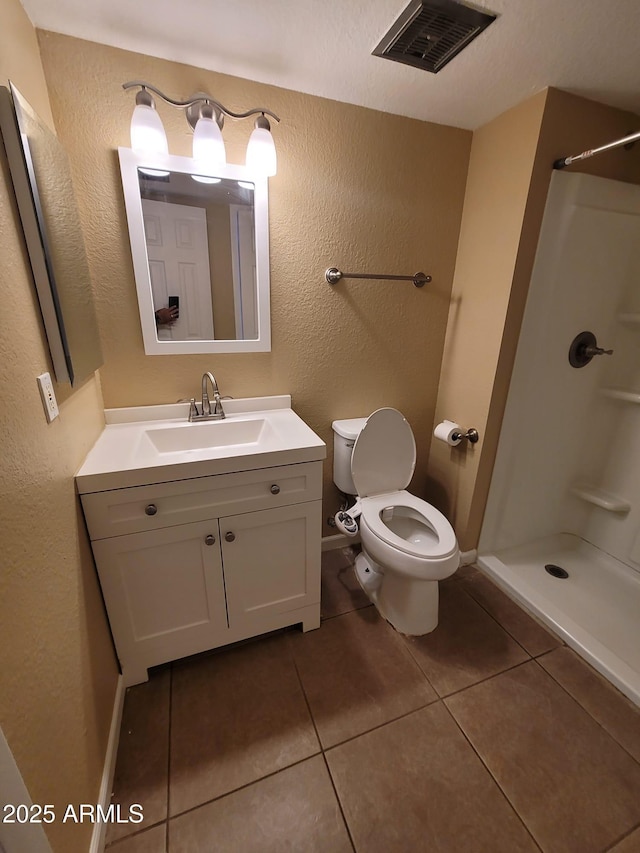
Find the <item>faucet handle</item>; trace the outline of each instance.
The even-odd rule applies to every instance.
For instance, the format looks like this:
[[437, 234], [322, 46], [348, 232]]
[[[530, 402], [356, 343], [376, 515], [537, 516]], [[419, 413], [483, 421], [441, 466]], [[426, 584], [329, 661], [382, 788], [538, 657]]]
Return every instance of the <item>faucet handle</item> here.
[[213, 414], [221, 418], [225, 418], [225, 415], [220, 395], [218, 392], [215, 392], [214, 397], [214, 410]]
[[195, 398], [191, 398], [189, 401], [190, 405], [189, 412], [189, 421], [191, 421], [195, 418], [199, 416], [199, 415], [196, 403]]

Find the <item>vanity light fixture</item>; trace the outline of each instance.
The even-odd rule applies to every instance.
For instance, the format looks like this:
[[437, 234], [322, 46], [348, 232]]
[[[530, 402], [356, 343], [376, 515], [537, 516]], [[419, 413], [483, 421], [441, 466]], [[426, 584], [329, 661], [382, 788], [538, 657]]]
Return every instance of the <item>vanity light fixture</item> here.
[[264, 108], [254, 108], [242, 113], [233, 112], [207, 94], [200, 91], [184, 101], [172, 99], [150, 84], [140, 81], [131, 81], [122, 85], [125, 90], [137, 87], [136, 103], [131, 122], [131, 148], [137, 151], [152, 154], [168, 154], [166, 135], [151, 92], [172, 106], [183, 109], [188, 123], [193, 131], [193, 157], [203, 174], [193, 178], [205, 182], [210, 181], [219, 167], [227, 163], [222, 131], [225, 116], [237, 120], [257, 116], [247, 149], [246, 160], [247, 169], [257, 176], [266, 177], [275, 175], [277, 164], [276, 151], [267, 114], [276, 121], [281, 121], [274, 113]]

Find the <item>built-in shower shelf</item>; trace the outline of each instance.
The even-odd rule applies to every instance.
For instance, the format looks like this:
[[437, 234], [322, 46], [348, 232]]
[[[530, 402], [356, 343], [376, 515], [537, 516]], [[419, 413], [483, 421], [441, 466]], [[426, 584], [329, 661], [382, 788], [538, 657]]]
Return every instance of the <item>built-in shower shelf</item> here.
[[617, 318], [619, 322], [629, 325], [635, 325], [640, 326], [640, 313], [620, 313]]
[[600, 393], [605, 396], [617, 400], [636, 404], [640, 404], [640, 392], [613, 388], [603, 388]]
[[606, 491], [598, 487], [587, 484], [576, 484], [571, 488], [571, 492], [576, 496], [589, 503], [611, 512], [622, 513], [628, 512], [631, 507], [630, 503], [624, 499], [612, 493]]

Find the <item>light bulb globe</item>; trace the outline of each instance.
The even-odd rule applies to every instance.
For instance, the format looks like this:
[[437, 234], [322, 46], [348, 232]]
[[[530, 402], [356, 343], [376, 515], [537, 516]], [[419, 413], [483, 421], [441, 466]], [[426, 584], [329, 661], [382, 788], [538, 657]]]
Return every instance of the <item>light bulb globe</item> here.
[[247, 170], [253, 175], [265, 177], [274, 176], [277, 170], [277, 156], [274, 141], [270, 131], [263, 127], [257, 127], [252, 131], [247, 148], [246, 161]]
[[147, 154], [168, 154], [168, 143], [162, 122], [156, 110], [151, 106], [144, 104], [137, 104], [133, 112], [131, 123], [131, 147], [135, 150]]
[[196, 124], [193, 136], [193, 157], [198, 169], [203, 170], [205, 175], [215, 176], [216, 170], [226, 164], [226, 154], [224, 142], [219, 126], [214, 119], [207, 117], [201, 117]]

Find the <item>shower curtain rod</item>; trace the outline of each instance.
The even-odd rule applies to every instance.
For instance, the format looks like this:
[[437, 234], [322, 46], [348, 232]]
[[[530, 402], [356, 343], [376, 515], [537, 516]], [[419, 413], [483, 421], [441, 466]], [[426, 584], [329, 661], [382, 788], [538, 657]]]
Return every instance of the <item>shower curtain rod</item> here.
[[625, 145], [630, 145], [640, 139], [640, 130], [625, 137], [594, 149], [587, 150], [578, 155], [561, 158], [555, 161], [553, 165], [553, 169], [561, 169], [577, 161], [589, 158], [599, 153]]

